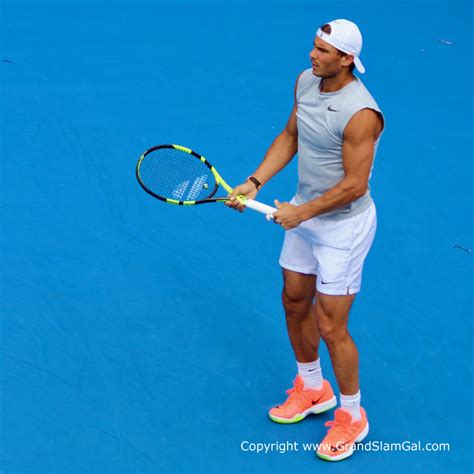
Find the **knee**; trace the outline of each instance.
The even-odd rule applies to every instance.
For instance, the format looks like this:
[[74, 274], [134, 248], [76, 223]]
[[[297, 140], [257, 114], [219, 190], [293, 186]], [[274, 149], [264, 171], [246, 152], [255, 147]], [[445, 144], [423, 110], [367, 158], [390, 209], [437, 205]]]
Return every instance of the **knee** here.
[[282, 295], [282, 301], [287, 317], [292, 315], [301, 313], [306, 311], [308, 307], [312, 302], [311, 296], [307, 295], [300, 291], [296, 289], [283, 288]]
[[348, 333], [346, 325], [338, 322], [333, 318], [329, 315], [319, 310], [317, 313], [317, 323], [319, 332], [321, 337], [329, 348], [337, 344], [345, 339], [348, 335]]

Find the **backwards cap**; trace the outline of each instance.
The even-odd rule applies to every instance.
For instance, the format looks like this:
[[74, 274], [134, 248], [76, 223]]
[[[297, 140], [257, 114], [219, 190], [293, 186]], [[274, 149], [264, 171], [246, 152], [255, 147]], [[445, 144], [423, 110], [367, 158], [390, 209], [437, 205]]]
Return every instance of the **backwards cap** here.
[[316, 34], [316, 36], [343, 52], [353, 56], [356, 69], [361, 73], [365, 73], [365, 69], [359, 58], [362, 48], [363, 42], [361, 32], [355, 23], [344, 19], [336, 19], [327, 24], [330, 26], [330, 33], [325, 33], [319, 28]]

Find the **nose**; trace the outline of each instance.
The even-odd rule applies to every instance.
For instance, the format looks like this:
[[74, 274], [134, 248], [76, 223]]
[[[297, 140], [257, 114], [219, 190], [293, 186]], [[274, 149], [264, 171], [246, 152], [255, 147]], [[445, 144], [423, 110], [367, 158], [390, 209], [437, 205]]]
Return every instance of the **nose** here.
[[310, 51], [309, 56], [310, 60], [315, 60], [316, 58], [316, 49], [314, 48]]

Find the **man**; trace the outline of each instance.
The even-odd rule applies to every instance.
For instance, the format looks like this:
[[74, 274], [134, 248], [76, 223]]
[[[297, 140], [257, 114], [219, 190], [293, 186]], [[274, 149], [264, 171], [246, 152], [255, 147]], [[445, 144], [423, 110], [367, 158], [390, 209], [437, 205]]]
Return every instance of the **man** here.
[[336, 461], [352, 456], [354, 443], [364, 440], [369, 428], [366, 412], [361, 408], [358, 368], [358, 353], [347, 327], [349, 312], [356, 295], [360, 290], [363, 264], [374, 238], [376, 227], [376, 210], [370, 195], [368, 183], [379, 138], [384, 126], [383, 116], [377, 104], [360, 80], [353, 73], [354, 67], [362, 74], [365, 70], [359, 58], [362, 47], [362, 36], [357, 26], [348, 20], [335, 20], [318, 29], [310, 56], [312, 68], [300, 73], [295, 86], [293, 109], [285, 129], [275, 139], [258, 168], [244, 183], [236, 187], [230, 197], [227, 205], [243, 212], [243, 207], [236, 197], [241, 194], [254, 199], [260, 187], [286, 166], [297, 152], [299, 180], [296, 195], [290, 203], [274, 201], [278, 209], [273, 215], [274, 221], [286, 230], [280, 258], [284, 282], [282, 298], [290, 341], [296, 358], [298, 373], [286, 401], [269, 412], [270, 419], [280, 423], [296, 423], [311, 413], [321, 413], [334, 407], [337, 403], [329, 382], [323, 379], [318, 354], [320, 338], [326, 343], [339, 388], [341, 407], [335, 411], [335, 420], [325, 424], [330, 427], [316, 454], [326, 460]]

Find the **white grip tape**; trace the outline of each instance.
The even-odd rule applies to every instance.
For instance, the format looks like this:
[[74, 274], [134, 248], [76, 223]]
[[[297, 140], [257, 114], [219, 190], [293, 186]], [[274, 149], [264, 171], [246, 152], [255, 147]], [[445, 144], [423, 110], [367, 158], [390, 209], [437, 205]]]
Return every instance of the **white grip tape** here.
[[273, 213], [277, 211], [277, 208], [272, 207], [270, 206], [251, 199], [247, 199], [245, 203], [245, 206], [251, 209], [261, 213], [265, 214], [267, 218], [267, 220], [269, 220], [273, 219]]

